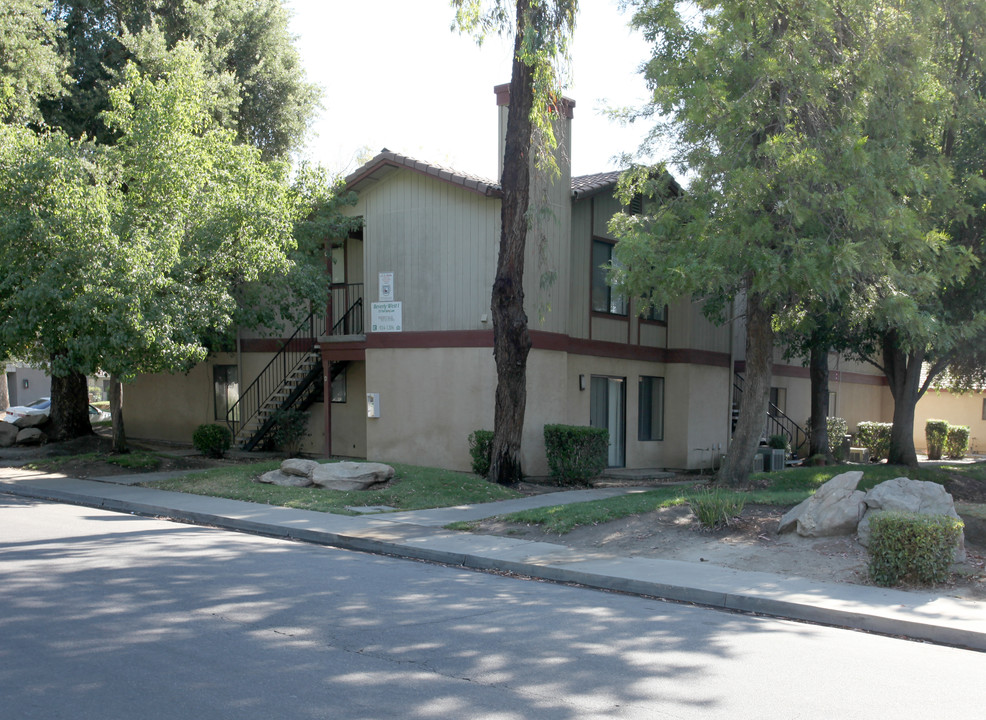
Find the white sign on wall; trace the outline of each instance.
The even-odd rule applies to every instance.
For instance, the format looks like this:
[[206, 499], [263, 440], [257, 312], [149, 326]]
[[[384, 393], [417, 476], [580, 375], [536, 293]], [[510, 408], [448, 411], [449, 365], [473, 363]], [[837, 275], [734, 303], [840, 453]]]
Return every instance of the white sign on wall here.
[[394, 297], [394, 272], [379, 272], [379, 299], [381, 302], [392, 301]]
[[377, 303], [371, 303], [371, 332], [402, 332], [402, 302], [379, 302]]

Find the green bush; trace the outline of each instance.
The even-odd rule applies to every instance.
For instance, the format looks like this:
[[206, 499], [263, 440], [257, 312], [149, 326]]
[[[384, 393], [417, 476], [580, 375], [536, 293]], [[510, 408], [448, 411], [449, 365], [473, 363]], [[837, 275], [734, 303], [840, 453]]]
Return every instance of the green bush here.
[[940, 515], [921, 515], [910, 513], [888, 511], [875, 514], [871, 522], [869, 575], [875, 584], [883, 586], [894, 586], [904, 582], [930, 584], [943, 582], [947, 579], [957, 543], [963, 528], [963, 522], [956, 518]]
[[783, 434], [777, 434], [769, 436], [767, 443], [770, 448], [775, 449], [789, 450], [789, 445], [787, 436]]
[[563, 483], [578, 483], [598, 475], [607, 466], [609, 437], [607, 430], [601, 428], [561, 425], [545, 425], [544, 430], [545, 445], [548, 464], [553, 477]]
[[274, 424], [270, 437], [273, 445], [289, 456], [299, 454], [302, 442], [305, 437], [309, 420], [308, 412], [291, 408], [286, 410], [278, 410], [274, 415]]
[[949, 429], [949, 424], [946, 420], [932, 419], [927, 420], [925, 429], [927, 445], [927, 455], [929, 460], [940, 460], [947, 440]]
[[[835, 459], [841, 462], [846, 460], [848, 456], [848, 450], [845, 444], [845, 438], [848, 433], [848, 423], [844, 418], [838, 417], [830, 416], [826, 418], [826, 423], [829, 446], [831, 452]], [[810, 418], [805, 423], [805, 429], [810, 435], [811, 429], [811, 422]]]
[[878, 461], [886, 458], [889, 450], [892, 423], [860, 422], [857, 428], [857, 434], [856, 441], [858, 445], [869, 449], [871, 460]]
[[217, 458], [222, 458], [232, 445], [232, 434], [226, 426], [217, 424], [204, 424], [198, 426], [193, 434], [192, 441], [195, 448], [206, 456]]
[[966, 426], [950, 426], [948, 428], [947, 437], [945, 445], [945, 453], [948, 458], [953, 459], [960, 459], [964, 458], [969, 446], [970, 428]]
[[484, 477], [488, 474], [491, 460], [494, 432], [486, 430], [476, 430], [468, 436], [469, 450], [472, 460], [472, 469], [475, 474]]
[[697, 494], [689, 498], [689, 504], [702, 525], [707, 528], [712, 529], [727, 525], [730, 520], [742, 512], [745, 502], [744, 498], [738, 496], [734, 493], [723, 493], [718, 489]]

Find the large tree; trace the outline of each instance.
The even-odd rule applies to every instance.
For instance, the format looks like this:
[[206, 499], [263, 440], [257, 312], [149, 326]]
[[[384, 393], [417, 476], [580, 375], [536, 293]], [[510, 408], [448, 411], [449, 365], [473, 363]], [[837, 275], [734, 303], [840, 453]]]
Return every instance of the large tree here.
[[45, 17], [51, 10], [51, 0], [5, 0], [0, 12], [0, 98], [5, 98], [5, 109], [0, 115], [0, 122], [26, 123], [41, 121], [41, 116], [37, 104], [41, 99], [59, 96], [64, 90], [67, 62], [58, 52], [57, 46], [61, 25]]
[[[701, 296], [713, 318], [727, 320], [733, 307], [746, 320], [746, 380], [737, 427], [720, 475], [724, 482], [739, 483], [748, 476], [766, 413], [777, 319], [813, 298], [827, 303], [845, 298], [858, 286], [882, 277], [900, 286], [915, 287], [898, 259], [935, 269], [953, 262], [949, 247], [922, 222], [925, 218], [911, 200], [917, 191], [946, 188], [948, 177], [937, 164], [914, 159], [912, 140], [924, 118], [900, 108], [899, 95], [888, 94], [920, 79], [920, 60], [902, 40], [913, 36], [914, 21], [893, 6], [862, 0], [826, 0], [811, 4], [793, 0], [734, 3], [721, 0], [637, 0], [634, 22], [654, 44], [653, 56], [644, 69], [654, 97], [641, 114], [660, 118], [651, 140], [672, 139], [676, 162], [694, 174], [687, 192], [662, 204], [650, 215], [617, 218], [613, 226], [621, 240], [616, 252], [623, 269], [615, 276], [626, 292], [661, 303], [682, 295]], [[874, 132], [874, 103], [879, 103], [886, 124]]]
[[[309, 209], [289, 184], [287, 165], [262, 161], [260, 150], [237, 142], [233, 133], [218, 126], [210, 114], [208, 85], [199, 53], [187, 44], [180, 44], [143, 73], [134, 63], [125, 68], [123, 83], [112, 90], [105, 124], [118, 138], [113, 146], [75, 140], [58, 131], [38, 135], [13, 125], [0, 127], [0, 286], [0, 311], [6, 319], [0, 326], [0, 350], [49, 365], [53, 380], [52, 419], [55, 437], [72, 437], [89, 431], [84, 395], [86, 375], [101, 369], [122, 380], [138, 373], [181, 370], [205, 357], [204, 337], [231, 324], [236, 310], [235, 292], [242, 285], [287, 272], [295, 222]], [[118, 389], [114, 394], [114, 429], [123, 438]]]
[[458, 27], [474, 32], [480, 40], [490, 31], [514, 30], [514, 42], [510, 94], [502, 175], [501, 231], [497, 268], [491, 299], [497, 384], [495, 400], [494, 435], [488, 479], [501, 484], [513, 484], [522, 480], [521, 445], [526, 405], [526, 365], [531, 343], [524, 303], [523, 287], [525, 250], [529, 226], [531, 168], [535, 160], [541, 169], [551, 171], [555, 141], [551, 121], [560, 101], [559, 62], [567, 57], [567, 44], [575, 23], [578, 0], [492, 0], [487, 4], [480, 0], [451, 0], [456, 9]]
[[48, 124], [64, 129], [74, 139], [86, 135], [110, 143], [114, 137], [100, 114], [109, 107], [109, 91], [121, 81], [123, 68], [132, 60], [142, 61], [132, 38], [153, 27], [161, 31], [168, 50], [184, 40], [192, 43], [201, 53], [211, 96], [210, 112], [225, 127], [235, 130], [240, 142], [260, 148], [266, 158], [283, 157], [298, 147], [318, 105], [318, 89], [307, 81], [288, 28], [288, 14], [280, 0], [53, 0], [52, 20], [65, 25], [59, 41], [60, 54], [67, 60], [72, 81], [68, 94], [40, 104]]

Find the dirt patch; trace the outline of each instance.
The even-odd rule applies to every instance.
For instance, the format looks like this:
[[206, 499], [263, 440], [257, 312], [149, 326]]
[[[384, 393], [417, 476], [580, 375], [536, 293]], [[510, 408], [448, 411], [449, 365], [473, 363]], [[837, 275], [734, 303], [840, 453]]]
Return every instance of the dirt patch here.
[[[548, 533], [538, 526], [503, 522], [494, 518], [479, 522], [473, 532], [547, 542], [616, 556], [658, 558], [700, 563], [704, 562], [747, 571], [758, 571], [839, 583], [868, 584], [868, 552], [851, 537], [805, 539], [795, 534], [776, 535], [776, 529], [786, 508], [750, 505], [727, 527], [711, 531], [703, 528], [687, 505], [658, 510], [597, 525], [580, 527], [564, 535]], [[954, 566], [951, 580], [940, 588], [943, 594], [986, 600], [986, 547], [967, 544], [967, 561]]]

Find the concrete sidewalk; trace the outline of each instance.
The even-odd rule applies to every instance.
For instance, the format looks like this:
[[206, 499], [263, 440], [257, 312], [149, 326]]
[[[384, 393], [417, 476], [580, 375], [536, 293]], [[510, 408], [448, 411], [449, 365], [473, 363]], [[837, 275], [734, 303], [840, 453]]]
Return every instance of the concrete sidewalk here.
[[494, 503], [409, 512], [386, 513], [351, 517], [137, 487], [133, 479], [152, 480], [152, 475], [113, 477], [100, 482], [10, 468], [0, 468], [0, 493], [70, 503], [129, 513], [162, 517], [350, 549], [425, 560], [485, 570], [500, 570], [544, 579], [728, 609], [884, 633], [986, 651], [986, 603], [946, 597], [931, 592], [910, 592], [866, 586], [819, 582], [764, 573], [740, 571], [714, 565], [645, 558], [628, 558], [584, 551], [553, 544], [502, 537], [474, 535], [444, 530], [442, 526], [457, 520], [472, 520], [527, 508], [586, 501], [640, 490], [628, 488], [568, 491]]

